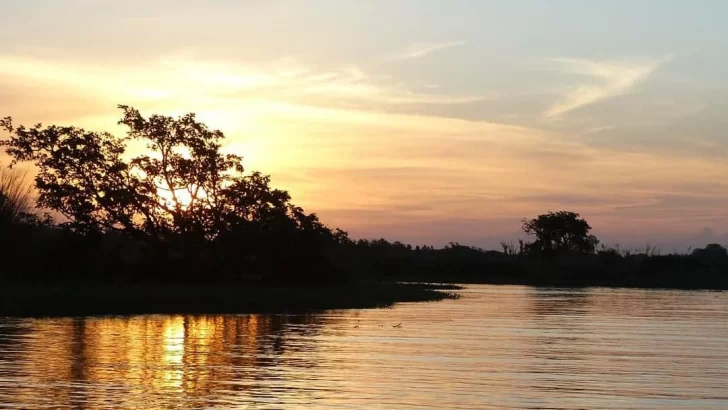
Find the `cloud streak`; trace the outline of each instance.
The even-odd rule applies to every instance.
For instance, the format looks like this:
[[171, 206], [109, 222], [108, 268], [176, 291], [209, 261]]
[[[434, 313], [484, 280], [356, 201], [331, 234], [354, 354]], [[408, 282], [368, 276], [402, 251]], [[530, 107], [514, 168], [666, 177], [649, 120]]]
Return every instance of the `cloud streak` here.
[[388, 105], [411, 104], [439, 105], [464, 104], [480, 101], [485, 97], [462, 95], [451, 95], [411, 90], [401, 84], [393, 84], [388, 78], [367, 73], [357, 66], [349, 65], [323, 70], [316, 69], [288, 60], [255, 66], [241, 64], [201, 61], [184, 57], [167, 57], [142, 66], [113, 68], [88, 64], [72, 64], [7, 55], [0, 55], [0, 74], [14, 78], [20, 83], [60, 87], [70, 87], [78, 92], [87, 92], [109, 96], [160, 101], [187, 98], [209, 99], [214, 98], [234, 98], [263, 96], [268, 99], [291, 101], [315, 99], [327, 105], [338, 106], [350, 104], [371, 105]]
[[558, 64], [564, 72], [587, 77], [593, 80], [588, 84], [581, 84], [571, 89], [562, 100], [549, 107], [544, 114], [548, 118], [556, 118], [585, 106], [593, 104], [611, 98], [630, 93], [637, 84], [649, 78], [666, 59], [642, 62], [610, 61], [599, 61], [584, 59], [566, 58], [549, 59], [550, 63]]
[[[92, 61], [68, 62], [0, 54], [0, 92], [12, 97], [0, 99], [0, 113], [12, 115], [22, 123], [39, 121], [75, 125], [117, 132], [115, 103], [128, 103], [148, 112], [176, 115], [194, 110], [201, 120], [229, 135], [224, 150], [244, 155], [248, 169], [259, 169], [274, 176], [274, 182], [289, 190], [300, 205], [320, 213], [327, 222], [361, 234], [372, 232], [388, 236], [410, 230], [412, 237], [459, 239], [486, 229], [467, 223], [445, 234], [430, 221], [446, 221], [451, 227], [459, 215], [488, 223], [491, 235], [502, 237], [503, 229], [517, 229], [519, 219], [560, 206], [575, 206], [597, 227], [607, 227], [613, 232], [632, 229], [636, 222], [650, 221], [657, 210], [677, 227], [684, 216], [718, 215], [723, 201], [707, 207], [698, 201], [691, 212], [663, 200], [652, 207], [628, 208], [624, 206], [646, 204], [668, 195], [692, 195], [701, 183], [709, 194], [728, 199], [728, 186], [715, 186], [728, 169], [720, 159], [621, 151], [589, 146], [558, 132], [447, 117], [449, 106], [428, 114], [421, 105], [454, 103], [465, 98], [450, 94], [436, 94], [422, 87], [406, 88], [403, 80], [351, 65], [317, 67], [286, 59], [271, 62], [215, 61], [189, 57], [163, 58], [158, 61], [104, 66]], [[655, 70], [647, 65], [611, 64], [568, 60], [560, 62], [564, 69], [601, 85], [600, 98], [628, 90]], [[419, 106], [392, 109], [392, 104], [415, 103]], [[607, 128], [587, 130], [596, 133]]]
[[435, 52], [450, 48], [462, 46], [467, 43], [460, 41], [454, 41], [452, 42], [430, 43], [415, 43], [410, 46], [408, 51], [396, 57], [395, 60], [410, 60], [424, 57]]

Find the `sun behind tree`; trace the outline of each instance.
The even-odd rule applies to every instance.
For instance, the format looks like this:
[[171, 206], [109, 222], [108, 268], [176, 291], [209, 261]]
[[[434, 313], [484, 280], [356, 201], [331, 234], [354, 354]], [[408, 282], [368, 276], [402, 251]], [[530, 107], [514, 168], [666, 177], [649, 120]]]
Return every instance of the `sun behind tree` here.
[[[120, 105], [123, 115], [119, 123], [128, 127], [128, 133], [122, 137], [66, 126], [14, 127], [10, 117], [0, 120], [0, 127], [10, 132], [10, 138], [0, 143], [13, 159], [13, 165], [19, 162], [33, 162], [39, 171], [34, 179], [38, 195], [37, 206], [59, 212], [68, 220], [62, 224], [75, 232], [87, 234], [121, 234], [160, 248], [173, 246], [176, 251], [187, 256], [213, 252], [208, 245], [220, 241], [214, 252], [220, 253], [225, 248], [229, 254], [256, 254], [246, 259], [259, 259], [264, 252], [272, 261], [283, 257], [275, 248], [288, 249], [288, 256], [295, 260], [293, 249], [312, 249], [317, 240], [335, 241], [347, 238], [343, 231], [333, 232], [319, 221], [315, 214], [305, 214], [303, 209], [292, 204], [286, 191], [271, 188], [269, 177], [258, 172], [245, 175], [241, 156], [220, 153], [223, 133], [199, 123], [193, 113], [178, 118], [156, 115], [145, 118], [134, 108]], [[130, 141], [143, 142], [148, 152], [127, 160], [126, 149]]]

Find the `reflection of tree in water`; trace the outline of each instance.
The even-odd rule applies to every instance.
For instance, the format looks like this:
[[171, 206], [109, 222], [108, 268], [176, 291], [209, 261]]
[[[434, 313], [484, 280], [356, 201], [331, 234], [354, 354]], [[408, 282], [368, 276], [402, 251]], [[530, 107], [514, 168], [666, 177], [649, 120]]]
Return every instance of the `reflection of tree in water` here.
[[[530, 288], [528, 298], [528, 309], [531, 313], [531, 329], [523, 340], [524, 356], [531, 359], [524, 361], [524, 371], [530, 375], [523, 388], [542, 391], [546, 397], [560, 391], [569, 392], [573, 387], [571, 381], [563, 379], [560, 375], [581, 374], [588, 374], [590, 370], [581, 359], [590, 354], [589, 343], [583, 338], [589, 327], [584, 324], [588, 320], [587, 313], [592, 303], [589, 290], [578, 288], [568, 289], [546, 288]], [[547, 407], [552, 404], [548, 400], [537, 404]]]
[[[547, 289], [529, 289], [527, 305], [531, 315], [528, 323], [529, 327], [522, 338], [523, 351], [522, 372], [529, 375], [521, 388], [538, 392], [538, 401], [534, 399], [534, 407], [543, 408], [566, 406], [565, 397], [573, 397], [574, 408], [595, 408], [594, 403], [604, 400], [659, 396], [675, 387], [677, 391], [673, 397], [680, 397], [680, 390], [686, 383], [679, 377], [659, 377], [655, 373], [669, 374], [661, 366], [685, 369], [694, 367], [696, 358], [683, 356], [693, 342], [682, 338], [690, 329], [690, 321], [696, 319], [700, 307], [710, 306], [711, 292], [694, 292], [659, 290], [594, 288], [569, 290]], [[665, 340], [665, 347], [661, 346], [660, 339]], [[721, 310], [720, 319], [726, 315]]]
[[5, 355], [0, 364], [0, 376], [25, 379], [14, 386], [3, 386], [0, 396], [7, 394], [17, 403], [31, 407], [43, 398], [52, 397], [53, 405], [90, 408], [114, 406], [147, 408], [164, 407], [168, 404], [184, 402], [188, 406], [200, 405], [218, 396], [271, 394], [260, 389], [273, 381], [300, 376], [317, 365], [315, 337], [329, 320], [311, 314], [294, 316], [276, 315], [212, 316], [143, 316], [124, 318], [65, 319], [30, 321], [26, 329], [0, 328], [0, 343], [13, 339], [15, 354]]
[[[77, 351], [78, 344], [75, 337], [78, 333], [78, 322], [72, 319], [56, 320], [38, 320], [4, 319], [0, 331], [0, 348], [2, 352], [0, 363], [0, 402], [14, 403], [21, 408], [30, 408], [33, 403], [37, 406], [64, 402], [67, 406], [74, 403], [73, 391], [66, 386], [59, 386], [59, 382], [67, 383], [74, 379], [74, 375], [78, 375], [78, 366], [85, 362], [83, 357], [72, 360], [72, 352]], [[57, 329], [59, 322], [63, 322], [63, 329]]]
[[673, 318], [684, 310], [686, 305], [707, 306], [711, 305], [712, 292], [658, 289], [594, 288], [530, 288], [530, 309], [537, 317], [544, 318], [551, 315], [557, 318], [583, 315], [587, 314], [594, 317], [606, 316], [630, 318], [635, 317]]
[[580, 288], [561, 289], [555, 288], [543, 288], [535, 287], [530, 289], [531, 297], [529, 297], [531, 310], [538, 318], [543, 318], [546, 316], [564, 317], [566, 315], [579, 315], [583, 314], [590, 303], [589, 293], [588, 289]]
[[[524, 355], [530, 359], [523, 361], [523, 371], [529, 375], [523, 387], [535, 392], [534, 405], [539, 408], [549, 408], [567, 405], [565, 398], [569, 397], [574, 408], [593, 408], [595, 404], [612, 397], [649, 394], [647, 387], [642, 387], [646, 379], [640, 379], [645, 371], [640, 368], [642, 361], [636, 360], [643, 352], [630, 350], [635, 345], [626, 334], [635, 331], [634, 326], [629, 324], [630, 317], [646, 315], [644, 296], [653, 297], [650, 291], [600, 288], [590, 289], [562, 289], [537, 288], [530, 290], [529, 301], [531, 316], [528, 336], [523, 339]], [[630, 388], [619, 390], [619, 381], [632, 377]]]
[[[543, 352], [548, 359], [554, 353], [562, 354], [571, 352], [572, 347], [577, 344], [583, 329], [584, 316], [591, 302], [588, 290], [580, 288], [567, 289], [547, 288], [531, 288], [529, 296], [531, 317], [535, 326], [540, 331], [536, 333], [537, 337], [535, 348], [543, 347]], [[565, 349], [553, 350], [562, 345]]]
[[27, 327], [21, 325], [22, 319], [8, 318], [1, 321], [0, 326], [0, 353], [0, 369], [2, 369], [2, 373], [0, 373], [0, 377], [17, 377], [16, 368], [12, 367], [12, 364], [16, 363], [22, 352], [17, 347], [18, 341], [27, 335], [28, 331]]
[[311, 315], [297, 316], [267, 315], [233, 316], [205, 316], [185, 319], [184, 374], [184, 393], [188, 398], [205, 400], [214, 395], [214, 390], [223, 386], [223, 389], [236, 394], [243, 392], [255, 396], [261, 387], [273, 380], [280, 379], [292, 371], [305, 371], [316, 366], [315, 343], [310, 337], [319, 332], [325, 322], [318, 315]]

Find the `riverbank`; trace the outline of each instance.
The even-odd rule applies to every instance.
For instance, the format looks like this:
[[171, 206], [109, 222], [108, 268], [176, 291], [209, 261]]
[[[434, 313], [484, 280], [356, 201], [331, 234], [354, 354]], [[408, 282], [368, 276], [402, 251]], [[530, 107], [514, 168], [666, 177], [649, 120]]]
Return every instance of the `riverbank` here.
[[277, 287], [261, 285], [150, 285], [31, 284], [4, 284], [0, 289], [0, 316], [31, 317], [51, 317], [105, 315], [157, 314], [292, 313], [338, 309], [354, 309], [387, 307], [402, 302], [424, 302], [437, 301], [458, 297], [453, 291], [460, 288], [452, 285], [409, 284], [386, 282], [366, 282], [353, 284], [307, 287]]

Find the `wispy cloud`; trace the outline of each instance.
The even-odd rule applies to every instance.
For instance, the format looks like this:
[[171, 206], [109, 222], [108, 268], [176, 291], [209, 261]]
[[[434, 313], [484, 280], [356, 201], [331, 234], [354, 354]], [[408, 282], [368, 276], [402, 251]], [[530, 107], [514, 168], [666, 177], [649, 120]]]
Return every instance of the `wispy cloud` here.
[[[450, 225], [455, 215], [517, 227], [519, 218], [544, 211], [544, 206], [575, 205], [597, 226], [631, 229], [632, 222], [648, 220], [657, 211], [676, 221], [684, 215], [719, 215], [718, 204], [705, 209], [698, 202], [693, 213], [667, 203], [650, 208], [627, 211], [616, 207], [631, 203], [645, 203], [660, 194], [694, 194], [699, 183], [707, 185], [706, 192], [728, 198], [728, 186], [715, 186], [728, 171], [728, 166], [718, 158], [647, 152], [622, 151], [595, 146], [557, 132], [448, 117], [443, 111], [404, 107], [393, 107], [389, 104], [412, 102], [454, 102], [460, 97], [446, 93], [446, 86], [437, 94], [419, 84], [408, 88], [405, 79], [389, 77], [375, 70], [349, 65], [315, 67], [291, 59], [269, 62], [215, 61], [184, 56], [139, 64], [101, 65], [93, 61], [43, 60], [0, 54], [0, 94], [12, 96], [0, 100], [0, 114], [16, 116], [20, 123], [40, 121], [124, 132], [114, 127], [118, 114], [114, 107], [117, 102], [132, 104], [147, 113], [177, 115], [194, 110], [203, 121], [229, 135], [224, 150], [244, 155], [248, 169], [259, 169], [274, 175], [274, 181], [290, 191], [300, 205], [320, 212], [328, 223], [358, 229], [377, 224], [386, 236], [407, 229], [402, 218], [415, 218], [413, 236], [436, 230], [430, 221], [447, 220]], [[560, 62], [570, 72], [586, 75], [587, 81], [602, 82], [608, 96], [615, 79], [630, 76], [605, 64], [579, 64]], [[524, 192], [541, 197], [514, 200]], [[583, 126], [610, 125], [592, 119]], [[336, 213], [343, 209], [356, 209], [358, 213]], [[383, 218], [375, 220], [370, 213], [380, 212]], [[593, 128], [587, 132], [604, 132], [606, 128]], [[576, 191], [581, 197], [563, 196]], [[471, 226], [465, 232], [482, 231]]]
[[582, 133], [587, 135], [591, 134], [596, 134], [604, 131], [611, 130], [617, 128], [614, 126], [597, 126], [589, 128], [588, 128]]
[[465, 45], [467, 43], [460, 41], [452, 41], [454, 42], [430, 43], [413, 43], [406, 52], [395, 57], [396, 60], [407, 60], [420, 58], [435, 52], [454, 47]]
[[116, 68], [89, 64], [71, 64], [49, 60], [41, 60], [8, 55], [0, 55], [0, 73], [25, 84], [39, 84], [73, 89], [79, 92], [99, 93], [116, 98], [138, 98], [157, 101], [186, 99], [261, 98], [288, 101], [315, 100], [330, 106], [337, 106], [354, 104], [377, 107], [384, 105], [413, 104], [435, 105], [464, 104], [484, 100], [481, 96], [451, 95], [411, 89], [384, 76], [367, 73], [358, 66], [348, 65], [321, 70], [310, 67], [288, 59], [253, 66], [239, 63], [202, 61], [184, 56], [169, 56], [142, 66]]
[[549, 60], [550, 63], [558, 64], [564, 72], [575, 74], [588, 77], [592, 80], [590, 84], [581, 84], [571, 89], [563, 100], [552, 105], [544, 114], [548, 118], [555, 118], [574, 110], [610, 98], [627, 94], [640, 82], [648, 78], [666, 59], [638, 62], [616, 61], [599, 61], [571, 58], [558, 58]]

